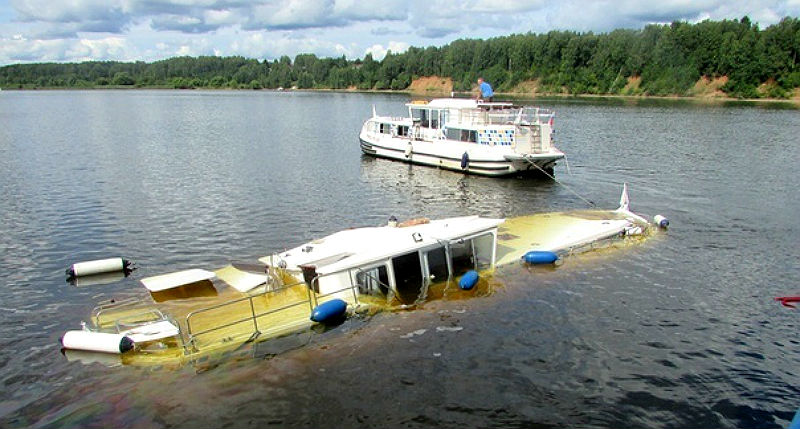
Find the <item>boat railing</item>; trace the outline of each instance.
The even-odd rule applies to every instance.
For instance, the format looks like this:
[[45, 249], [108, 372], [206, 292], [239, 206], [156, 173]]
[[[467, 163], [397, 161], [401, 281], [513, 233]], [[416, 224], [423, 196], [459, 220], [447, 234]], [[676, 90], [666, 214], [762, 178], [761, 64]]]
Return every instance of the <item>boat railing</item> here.
[[[313, 305], [314, 307], [318, 305], [321, 299], [327, 298], [348, 291], [352, 292], [353, 298], [353, 302], [358, 305], [357, 285], [353, 283], [352, 278], [349, 280], [350, 285], [339, 289], [327, 292], [323, 294], [318, 293], [313, 295], [314, 300]], [[341, 273], [335, 273], [324, 275], [319, 275], [315, 277], [312, 281], [312, 286], [314, 290], [319, 290], [319, 280], [324, 277], [333, 275]]]
[[513, 124], [518, 124], [533, 125], [548, 122], [553, 114], [550, 110], [536, 107], [523, 107], [515, 109], [492, 110], [488, 111], [488, 123], [492, 125]]
[[[122, 300], [115, 300], [111, 302], [98, 305], [92, 310], [92, 321], [95, 327], [102, 332], [109, 332], [122, 333], [142, 327], [151, 326], [160, 322], [164, 321], [168, 322], [176, 328], [181, 347], [185, 348], [185, 344], [179, 323], [173, 318], [166, 315], [159, 309], [148, 306], [135, 297], [130, 297]], [[114, 316], [105, 318], [106, 313], [110, 313]]]
[[452, 125], [457, 125], [471, 127], [487, 125], [507, 125], [512, 124], [535, 125], [544, 123], [548, 123], [554, 114], [551, 110], [535, 107], [520, 107], [516, 108], [490, 109], [463, 109], [459, 111], [458, 115], [453, 116]]
[[[306, 288], [308, 294], [307, 298], [278, 307], [258, 312], [256, 308], [255, 300], [290, 289], [305, 283], [298, 282], [278, 288], [268, 289], [261, 293], [240, 298], [190, 312], [186, 316], [186, 331], [187, 339], [185, 344], [196, 350], [199, 337], [223, 330], [238, 325], [249, 323], [253, 325], [250, 338], [254, 338], [261, 334], [264, 326], [260, 326], [257, 319], [300, 306], [307, 305], [312, 309], [313, 295], [310, 288]], [[221, 311], [226, 308], [232, 307], [244, 303], [249, 307], [249, 311], [243, 316], [217, 324], [209, 328], [199, 330], [193, 329], [193, 321], [205, 314], [215, 311]]]
[[109, 327], [107, 326], [115, 324], [119, 317], [105, 321], [103, 321], [103, 317], [107, 312], [118, 313], [128, 308], [134, 312], [139, 306], [142, 311], [138, 313], [133, 313], [125, 316], [124, 319], [130, 319], [136, 316], [150, 313], [154, 311], [161, 313], [157, 309], [147, 308], [143, 307], [141, 301], [135, 297], [130, 297], [118, 300], [115, 300], [95, 306], [91, 313], [94, 325], [98, 328]]

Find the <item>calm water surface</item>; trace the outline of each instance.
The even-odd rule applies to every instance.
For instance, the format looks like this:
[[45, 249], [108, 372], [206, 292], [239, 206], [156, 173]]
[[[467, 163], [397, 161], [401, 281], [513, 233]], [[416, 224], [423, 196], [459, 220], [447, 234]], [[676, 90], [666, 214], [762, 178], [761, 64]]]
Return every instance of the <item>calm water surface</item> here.
[[[403, 114], [406, 96], [323, 93], [157, 91], [1, 92], [0, 105], [0, 427], [140, 426], [145, 427], [262, 427], [266, 426], [419, 427], [786, 427], [800, 404], [799, 313], [773, 303], [772, 297], [799, 293], [800, 119], [797, 110], [775, 106], [539, 99], [539, 104], [556, 109], [557, 143], [570, 159], [555, 170], [563, 185], [536, 179], [490, 179], [361, 157], [356, 138], [374, 103], [380, 113]], [[249, 260], [348, 227], [383, 223], [391, 214], [401, 218], [463, 215], [510, 216], [545, 211], [587, 208], [569, 188], [604, 207], [615, 208], [623, 181], [630, 184], [634, 211], [669, 216], [672, 229], [640, 245], [577, 256], [553, 270], [510, 265], [496, 272], [490, 293], [470, 299], [431, 301], [418, 310], [351, 319], [329, 332], [306, 332], [281, 342], [246, 346], [230, 359], [177, 369], [116, 367], [69, 360], [59, 352], [58, 337], [85, 319], [99, 300], [150, 297], [137, 281], [143, 277], [192, 267], [217, 268], [233, 260]], [[65, 283], [63, 270], [76, 261], [124, 255], [140, 267], [131, 277], [107, 285], [77, 286]]]

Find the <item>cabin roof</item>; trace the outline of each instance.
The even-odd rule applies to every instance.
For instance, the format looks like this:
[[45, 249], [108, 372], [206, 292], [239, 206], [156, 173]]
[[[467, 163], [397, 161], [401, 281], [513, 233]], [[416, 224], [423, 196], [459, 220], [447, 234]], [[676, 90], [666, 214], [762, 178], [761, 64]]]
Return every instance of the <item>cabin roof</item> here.
[[278, 254], [291, 268], [303, 265], [315, 265], [317, 274], [329, 274], [368, 264], [394, 256], [408, 253], [434, 244], [466, 237], [496, 228], [505, 219], [483, 218], [476, 216], [465, 216], [431, 221], [427, 223], [405, 227], [395, 227], [389, 226], [356, 228], [338, 232]]
[[473, 109], [481, 107], [488, 108], [507, 108], [512, 106], [514, 104], [507, 102], [488, 102], [478, 101], [474, 99], [460, 98], [438, 98], [426, 103], [422, 102], [417, 102], [406, 104], [413, 108], [442, 108]]

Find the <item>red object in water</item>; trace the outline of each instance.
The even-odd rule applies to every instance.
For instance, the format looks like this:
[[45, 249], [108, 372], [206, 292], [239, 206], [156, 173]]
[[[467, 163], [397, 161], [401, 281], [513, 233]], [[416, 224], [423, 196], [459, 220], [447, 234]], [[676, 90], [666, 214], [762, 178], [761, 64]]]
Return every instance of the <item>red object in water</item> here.
[[785, 297], [776, 297], [775, 300], [781, 302], [781, 304], [787, 307], [793, 308], [797, 307], [791, 303], [800, 302], [800, 296], [787, 296]]

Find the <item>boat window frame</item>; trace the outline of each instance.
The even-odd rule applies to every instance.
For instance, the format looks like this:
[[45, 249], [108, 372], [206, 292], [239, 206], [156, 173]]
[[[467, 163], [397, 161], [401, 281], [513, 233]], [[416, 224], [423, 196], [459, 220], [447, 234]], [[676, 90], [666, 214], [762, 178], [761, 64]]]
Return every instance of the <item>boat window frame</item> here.
[[[427, 293], [427, 285], [425, 273], [426, 269], [423, 263], [423, 256], [421, 252], [422, 249], [417, 249], [402, 254], [391, 256], [389, 259], [388, 264], [391, 268], [392, 277], [391, 278], [394, 284], [393, 290], [395, 297], [401, 301], [401, 302], [405, 300], [400, 296], [408, 292], [404, 290], [402, 293], [399, 289], [400, 283], [398, 280], [398, 270], [396, 270], [395, 261], [404, 258], [408, 258], [412, 255], [416, 255], [417, 266], [419, 277], [419, 289], [414, 302], [418, 300]], [[406, 273], [413, 273], [413, 270], [407, 270]], [[408, 282], [403, 282], [404, 287]], [[411, 280], [416, 280], [416, 278], [411, 278]]]
[[[448, 241], [448, 247], [450, 247], [454, 244], [463, 244], [463, 242], [469, 241], [470, 256], [472, 259], [472, 269], [477, 270], [482, 270], [493, 269], [496, 263], [497, 247], [497, 228], [489, 230], [483, 231]], [[485, 237], [487, 236], [491, 236], [491, 253], [488, 266], [484, 267], [479, 266], [479, 260], [481, 255], [476, 255], [475, 239]], [[452, 260], [453, 253], [451, 249], [448, 253], [448, 257], [450, 258], [449, 265], [451, 269], [450, 273], [451, 277], [458, 275], [455, 271], [456, 267]]]
[[[449, 280], [453, 277], [450, 253], [450, 248], [448, 243], [443, 243], [440, 245], [428, 247], [418, 250], [421, 254], [422, 258], [423, 272], [424, 280], [429, 284], [436, 282]], [[444, 256], [447, 273], [446, 279], [432, 279], [431, 274], [429, 253], [440, 250], [444, 251]]]
[[[360, 294], [362, 293], [358, 279], [358, 275], [363, 273], [365, 276], [371, 270], [383, 268], [385, 271], [387, 281], [385, 284], [388, 290], [384, 293], [388, 296], [391, 291], [392, 294], [394, 290], [393, 281], [393, 271], [391, 267], [390, 260], [386, 259], [379, 262], [353, 268], [349, 270], [351, 284], [358, 290]], [[379, 284], [382, 284], [379, 273], [377, 280]]]
[[427, 106], [422, 107], [410, 106], [409, 109], [412, 122], [418, 124], [419, 127], [436, 130], [440, 130], [444, 129], [447, 109], [438, 107], [434, 108]]
[[[466, 143], [477, 143], [477, 130], [455, 127], [447, 128], [445, 134], [447, 139]], [[454, 132], [458, 134], [457, 136], [453, 136]]]

